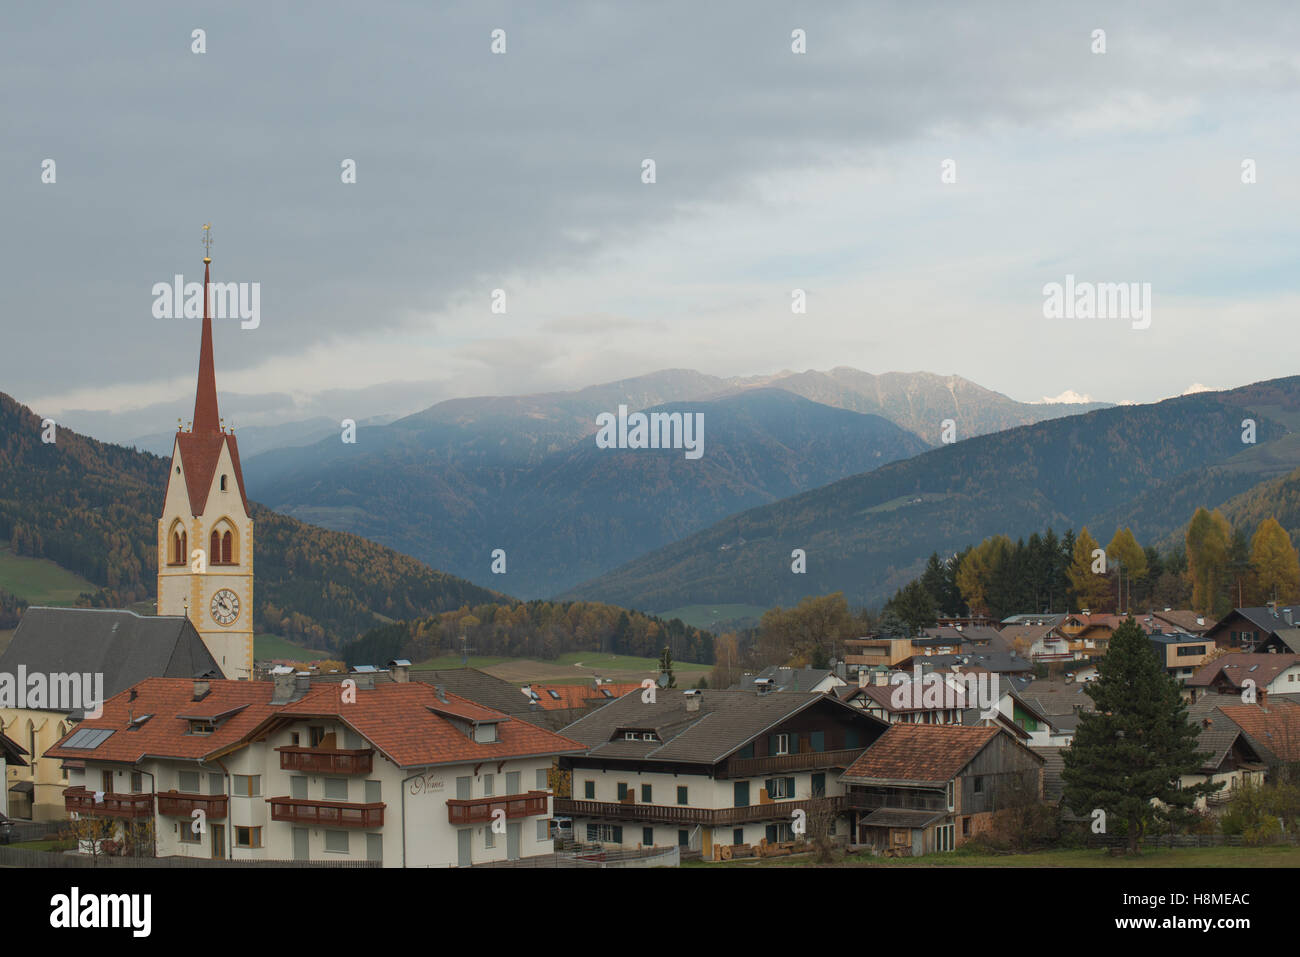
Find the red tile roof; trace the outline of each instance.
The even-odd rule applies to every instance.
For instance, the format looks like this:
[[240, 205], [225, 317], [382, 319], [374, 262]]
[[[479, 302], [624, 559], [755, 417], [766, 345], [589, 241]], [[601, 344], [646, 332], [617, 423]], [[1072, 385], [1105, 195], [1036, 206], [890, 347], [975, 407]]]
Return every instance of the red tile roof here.
[[1186, 681], [1189, 686], [1208, 687], [1222, 680], [1234, 688], [1242, 688], [1244, 680], [1252, 679], [1257, 687], [1266, 687], [1281, 673], [1300, 662], [1300, 655], [1290, 654], [1233, 652], [1207, 663]]
[[843, 774], [842, 779], [849, 783], [892, 781], [940, 784], [950, 781], [990, 742], [1002, 731], [996, 727], [978, 727], [895, 723], [861, 755]]
[[632, 683], [609, 683], [600, 685], [598, 689], [592, 685], [554, 685], [532, 684], [531, 688], [538, 698], [538, 704], [544, 710], [584, 709], [591, 704], [619, 698], [641, 687], [639, 683]]
[[[355, 702], [344, 702], [344, 689], [339, 683], [312, 687], [300, 701], [273, 706], [273, 682], [211, 681], [209, 695], [200, 702], [192, 701], [194, 682], [183, 679], [152, 678], [135, 685], [138, 697], [132, 702], [127, 691], [106, 701], [101, 719], [84, 721], [47, 752], [47, 756], [133, 763], [147, 756], [194, 759], [215, 757], [240, 747], [269, 731], [273, 720], [332, 717], [344, 722], [400, 767], [545, 755], [586, 750], [582, 744], [449, 693], [442, 702], [433, 686], [421, 683], [385, 684], [370, 690], [354, 690]], [[191, 735], [185, 715], [200, 707], [205, 715], [220, 713], [244, 706], [238, 713], [218, 725], [212, 735]], [[498, 742], [476, 743], [444, 715], [459, 716], [468, 721], [498, 721]], [[64, 747], [64, 743], [77, 731], [97, 728], [115, 732], [92, 750]], [[135, 731], [126, 730], [131, 716], [154, 715]]]
[[1251, 739], [1270, 751], [1280, 759], [1287, 762], [1300, 761], [1300, 707], [1284, 700], [1270, 699], [1267, 705], [1256, 704], [1220, 706], [1218, 710], [1241, 728]]

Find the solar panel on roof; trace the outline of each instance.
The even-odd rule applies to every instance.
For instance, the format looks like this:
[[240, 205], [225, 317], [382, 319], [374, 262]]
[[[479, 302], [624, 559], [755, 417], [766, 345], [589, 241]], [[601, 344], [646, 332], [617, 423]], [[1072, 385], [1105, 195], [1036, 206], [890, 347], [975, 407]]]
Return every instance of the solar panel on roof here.
[[105, 740], [114, 733], [111, 729], [80, 729], [74, 733], [63, 746], [70, 748], [91, 750], [97, 748]]

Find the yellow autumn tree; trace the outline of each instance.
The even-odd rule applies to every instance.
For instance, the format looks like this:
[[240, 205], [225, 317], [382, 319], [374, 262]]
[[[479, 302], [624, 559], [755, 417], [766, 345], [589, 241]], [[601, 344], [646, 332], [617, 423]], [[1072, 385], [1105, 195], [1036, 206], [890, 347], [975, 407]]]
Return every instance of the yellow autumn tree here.
[[1232, 531], [1227, 521], [1217, 509], [1212, 512], [1202, 507], [1197, 509], [1190, 523], [1185, 537], [1188, 573], [1193, 585], [1192, 606], [1198, 612], [1218, 614], [1226, 610], [1221, 594], [1226, 577]]
[[987, 588], [993, 573], [1011, 552], [1013, 545], [1006, 535], [998, 535], [986, 539], [970, 550], [962, 560], [956, 572], [956, 582], [963, 599], [973, 615], [989, 614]]
[[1107, 573], [1093, 570], [1100, 567], [1099, 557], [1093, 554], [1101, 548], [1085, 526], [1076, 538], [1071, 563], [1067, 572], [1072, 589], [1081, 609], [1086, 608], [1095, 613], [1108, 606], [1112, 595], [1112, 590]]
[[1259, 591], [1266, 600], [1272, 600], [1275, 594], [1278, 602], [1289, 603], [1300, 599], [1300, 557], [1285, 530], [1275, 518], [1270, 517], [1260, 523], [1252, 539], [1250, 561]]

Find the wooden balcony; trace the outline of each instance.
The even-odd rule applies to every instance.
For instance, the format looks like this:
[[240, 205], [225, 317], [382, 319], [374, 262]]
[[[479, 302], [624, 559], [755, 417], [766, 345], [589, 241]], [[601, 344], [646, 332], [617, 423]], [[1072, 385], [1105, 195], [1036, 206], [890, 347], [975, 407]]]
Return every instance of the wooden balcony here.
[[837, 815], [844, 811], [844, 796], [772, 802], [745, 807], [714, 809], [683, 806], [668, 806], [561, 799], [555, 799], [555, 814], [560, 814], [634, 822], [692, 825], [697, 824], [710, 827], [723, 827], [754, 822], [788, 820], [794, 810], [799, 809], [810, 814], [818, 810], [828, 809]]
[[134, 819], [152, 817], [154, 809], [153, 794], [147, 793], [134, 794], [109, 792], [102, 795], [102, 801], [96, 802], [95, 793], [83, 787], [70, 787], [64, 790], [65, 808], [68, 812], [91, 816]]
[[943, 792], [929, 791], [919, 791], [911, 794], [908, 789], [896, 789], [889, 794], [851, 790], [845, 797], [845, 807], [850, 810], [869, 811], [884, 807], [914, 810], [943, 811], [947, 809], [946, 796]]
[[269, 798], [273, 821], [329, 827], [344, 827], [375, 828], [383, 826], [385, 803], [364, 804], [296, 799], [285, 797]]
[[226, 818], [228, 810], [228, 799], [226, 795], [203, 795], [169, 791], [158, 793], [158, 814], [168, 816], [190, 818], [194, 810], [202, 810], [208, 820], [218, 820]]
[[545, 815], [548, 811], [548, 794], [544, 791], [533, 791], [523, 794], [465, 800], [457, 799], [447, 799], [449, 822], [455, 826], [492, 822], [494, 812], [499, 809], [504, 811], [507, 819]]
[[758, 758], [741, 759], [732, 757], [725, 765], [720, 777], [736, 778], [747, 777], [768, 773], [826, 770], [847, 768], [864, 752], [864, 748], [824, 751], [811, 751]]
[[348, 775], [372, 773], [374, 749], [343, 750], [284, 746], [275, 749], [280, 753], [280, 766], [282, 770], [315, 773]]

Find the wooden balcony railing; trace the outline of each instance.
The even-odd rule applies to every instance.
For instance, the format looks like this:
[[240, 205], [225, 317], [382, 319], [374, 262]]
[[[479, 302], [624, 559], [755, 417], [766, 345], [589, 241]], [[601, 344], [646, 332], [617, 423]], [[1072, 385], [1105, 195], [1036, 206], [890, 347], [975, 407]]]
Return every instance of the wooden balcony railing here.
[[275, 749], [280, 753], [280, 766], [282, 770], [315, 773], [338, 774], [370, 774], [373, 767], [373, 749], [346, 750], [297, 747], [284, 746]]
[[844, 811], [844, 796], [771, 802], [738, 808], [709, 809], [684, 806], [667, 806], [643, 804], [628, 805], [620, 803], [562, 799], [555, 799], [554, 813], [625, 821], [672, 824], [698, 824], [711, 827], [722, 827], [762, 821], [788, 820], [794, 810], [801, 809], [808, 813], [825, 809], [837, 814]]
[[464, 800], [451, 798], [446, 801], [450, 824], [459, 826], [490, 822], [496, 809], [503, 810], [507, 819], [521, 818], [548, 814], [548, 794], [544, 791], [532, 791], [524, 794]]
[[83, 815], [119, 818], [141, 818], [152, 817], [154, 808], [153, 793], [104, 793], [100, 802], [95, 801], [95, 793], [83, 787], [70, 787], [64, 790], [65, 808], [70, 813], [74, 812]]
[[228, 810], [228, 799], [226, 795], [203, 795], [170, 791], [157, 793], [159, 815], [189, 818], [194, 810], [203, 810], [207, 819], [218, 820], [226, 818]]
[[863, 748], [826, 751], [810, 751], [784, 755], [742, 759], [732, 757], [725, 765], [720, 777], [747, 777], [770, 773], [846, 768], [862, 754]]
[[944, 811], [947, 807], [945, 794], [938, 792], [924, 792], [909, 794], [900, 789], [889, 794], [855, 791], [850, 791], [845, 797], [845, 807], [852, 810], [873, 810], [884, 807], [903, 809], [935, 811]]
[[283, 797], [269, 798], [273, 821], [333, 827], [381, 827], [384, 822], [385, 803], [358, 804], [343, 802], [315, 801]]

